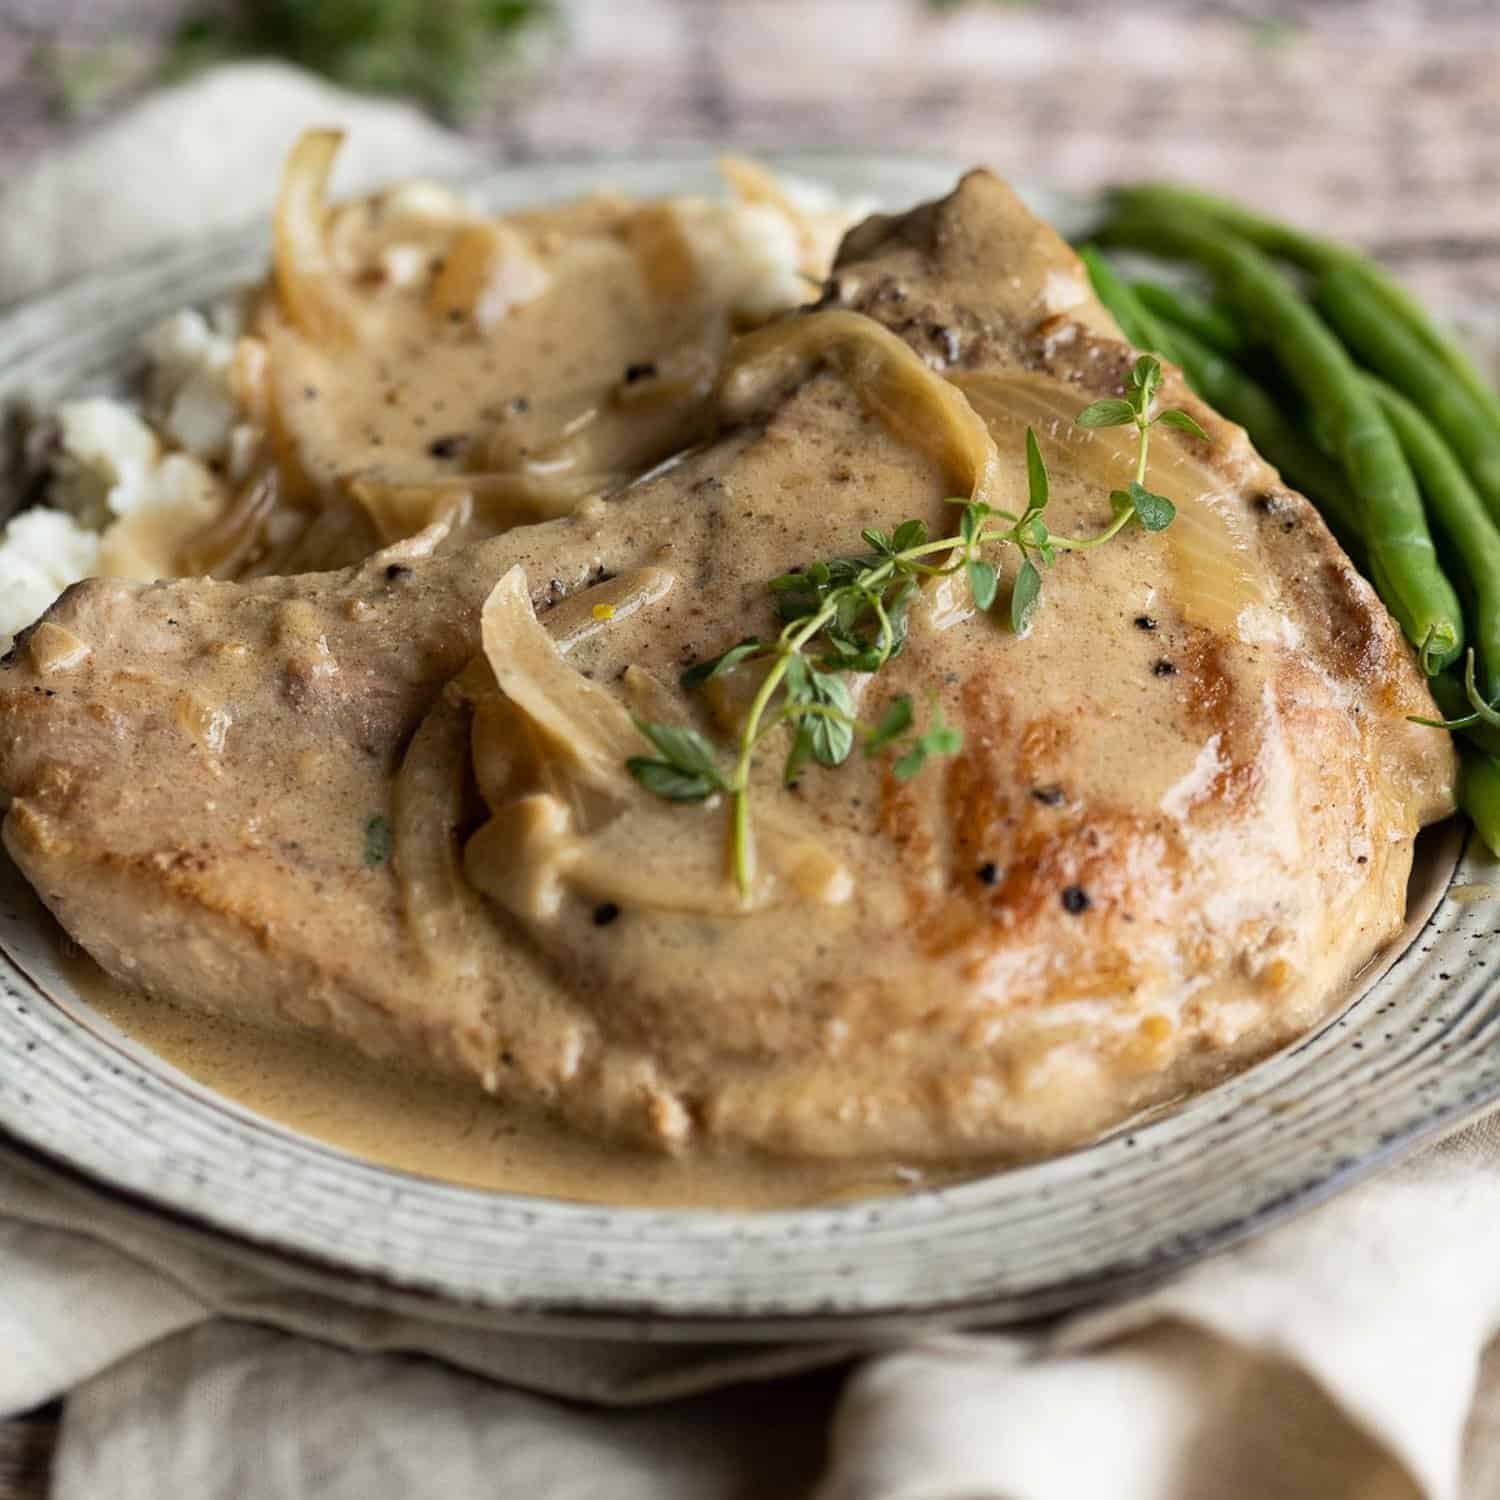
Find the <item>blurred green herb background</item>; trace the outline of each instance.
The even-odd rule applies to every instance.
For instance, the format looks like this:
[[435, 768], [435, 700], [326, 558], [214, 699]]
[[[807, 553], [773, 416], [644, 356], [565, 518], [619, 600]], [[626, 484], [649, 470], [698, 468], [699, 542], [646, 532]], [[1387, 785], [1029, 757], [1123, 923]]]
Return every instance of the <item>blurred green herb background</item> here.
[[84, 44], [60, 42], [44, 32], [35, 40], [31, 71], [45, 81], [56, 113], [74, 117], [92, 114], [143, 83], [174, 80], [216, 62], [262, 57], [277, 58], [297, 64], [354, 90], [411, 97], [449, 121], [459, 121], [483, 100], [487, 83], [530, 33], [563, 22], [558, 0], [229, 0], [190, 12], [162, 49], [152, 50], [126, 40]]
[[179, 75], [209, 63], [252, 56], [274, 56], [291, 61], [356, 90], [414, 96], [444, 117], [459, 118], [475, 105], [494, 66], [512, 51], [525, 31], [559, 19], [551, 0], [241, 0], [227, 11], [208, 11], [191, 17], [180, 27], [169, 55], [168, 70]]

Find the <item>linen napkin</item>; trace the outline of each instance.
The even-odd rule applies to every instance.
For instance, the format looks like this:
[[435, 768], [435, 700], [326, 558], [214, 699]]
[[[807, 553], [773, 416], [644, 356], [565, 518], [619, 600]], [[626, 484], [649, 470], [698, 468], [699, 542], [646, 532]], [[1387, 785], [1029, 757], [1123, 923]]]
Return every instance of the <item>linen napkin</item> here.
[[[491, 1333], [343, 1304], [247, 1269], [18, 1162], [0, 1161], [0, 1417], [67, 1396], [53, 1492], [57, 1500], [193, 1495], [194, 1500], [380, 1500], [524, 1496], [534, 1500], [1200, 1500], [1477, 1500], [1500, 1495], [1500, 1353], [1484, 1353], [1500, 1322], [1500, 1127], [1489, 1121], [1254, 1243], [1199, 1266], [1149, 1295], [1024, 1333], [939, 1334], [867, 1346], [653, 1346]], [[344, 187], [412, 172], [455, 172], [472, 160], [468, 147], [405, 108], [352, 98], [280, 66], [231, 67], [157, 97], [0, 189], [0, 301], [190, 229], [198, 234], [264, 213], [284, 149], [305, 124], [352, 127]]]

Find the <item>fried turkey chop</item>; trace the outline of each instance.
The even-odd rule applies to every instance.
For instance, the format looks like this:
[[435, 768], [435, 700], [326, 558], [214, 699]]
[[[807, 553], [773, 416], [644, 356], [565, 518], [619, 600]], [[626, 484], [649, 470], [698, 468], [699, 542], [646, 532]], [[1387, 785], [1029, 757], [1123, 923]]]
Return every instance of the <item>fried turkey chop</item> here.
[[842, 310], [874, 318], [963, 391], [996, 440], [999, 504], [1024, 498], [1023, 431], [1036, 429], [1053, 475], [1052, 528], [1074, 536], [1100, 530], [1129, 454], [1069, 421], [1092, 398], [1119, 393], [1133, 358], [1067, 248], [991, 174], [974, 172], [947, 199], [851, 233], [818, 313], [790, 320], [786, 344], [744, 375], [736, 426], [608, 503], [456, 551], [420, 539], [344, 572], [246, 583], [89, 581], [67, 591], [0, 670], [0, 785], [11, 798], [5, 844], [65, 928], [108, 970], [168, 1002], [337, 1035], [373, 1054], [441, 1068], [608, 1138], [680, 1149], [747, 1145], [786, 1154], [954, 1161], [1054, 1150], [1277, 1047], [1327, 1015], [1346, 980], [1399, 928], [1415, 830], [1452, 807], [1449, 740], [1404, 721], [1431, 706], [1408, 650], [1311, 508], [1169, 372], [1163, 399], [1197, 416], [1210, 442], [1157, 428], [1151, 482], [1178, 504], [1177, 524], [1058, 559], [1029, 632], [1019, 639], [946, 582], [925, 588], [904, 653], [855, 687], [867, 720], [900, 691], [963, 729], [964, 749], [907, 782], [863, 756], [780, 786], [781, 744], [756, 767], [756, 883], [744, 903], [726, 874], [724, 807], [658, 802], [623, 774], [630, 711], [730, 739], [744, 702], [731, 678], [706, 694], [677, 687], [680, 668], [775, 625], [765, 581], [812, 560], [860, 551], [859, 529], [921, 517], [941, 536], [954, 530], [955, 464], [850, 361], [788, 355], [817, 317]]

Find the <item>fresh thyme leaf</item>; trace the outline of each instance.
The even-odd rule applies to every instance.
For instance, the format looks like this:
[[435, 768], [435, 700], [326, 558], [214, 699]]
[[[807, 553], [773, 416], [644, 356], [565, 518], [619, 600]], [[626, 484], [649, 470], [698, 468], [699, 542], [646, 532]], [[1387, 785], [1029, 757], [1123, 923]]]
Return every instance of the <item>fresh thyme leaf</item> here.
[[842, 676], [816, 670], [810, 672], [811, 697], [814, 703], [833, 712], [808, 715], [804, 721], [808, 727], [813, 757], [821, 764], [830, 768], [840, 765], [852, 751], [854, 740], [854, 706], [848, 684]]
[[1130, 403], [1138, 414], [1143, 414], [1148, 411], [1151, 403], [1163, 380], [1163, 371], [1159, 360], [1153, 355], [1147, 354], [1139, 357], [1135, 363], [1130, 378], [1132, 393]]
[[870, 603], [869, 596], [850, 586], [836, 602], [834, 617], [829, 626], [830, 632], [839, 634], [852, 641], [859, 620]]
[[826, 654], [823, 659], [829, 670], [853, 670], [855, 663], [866, 656], [869, 649], [836, 620], [829, 624], [824, 633], [829, 645], [833, 648], [831, 656]]
[[1040, 513], [1028, 512], [1017, 526], [1017, 536], [1019, 541], [1034, 548], [1043, 554], [1044, 560], [1050, 564], [1054, 559], [1055, 554], [1050, 543], [1050, 532]]
[[783, 685], [788, 702], [793, 703], [811, 700], [810, 668], [805, 657], [799, 654], [791, 654], [784, 658]]
[[388, 817], [378, 813], [370, 816], [364, 826], [364, 865], [372, 868], [386, 864], [391, 858], [394, 847], [394, 830]]
[[954, 754], [961, 750], [963, 744], [962, 733], [956, 728], [945, 723], [940, 707], [935, 707], [932, 721], [928, 729], [919, 739], [918, 743], [930, 754]]
[[953, 754], [962, 748], [962, 735], [957, 729], [945, 723], [940, 708], [935, 708], [931, 725], [894, 764], [893, 772], [898, 780], [908, 781], [921, 771], [930, 756]]
[[867, 756], [874, 756], [904, 734], [911, 726], [914, 718], [910, 696], [903, 694], [892, 699], [873, 732], [867, 740], [865, 748]]
[[919, 519], [910, 519], [898, 526], [892, 538], [892, 548], [897, 554], [925, 544], [928, 539], [928, 528], [925, 522]]
[[643, 720], [638, 718], [633, 720], [637, 729], [659, 752], [667, 765], [689, 776], [703, 777], [715, 787], [723, 785], [713, 745], [704, 735], [690, 727]]
[[705, 775], [689, 772], [664, 760], [647, 757], [635, 756], [627, 759], [626, 768], [643, 788], [664, 800], [687, 803], [702, 802], [721, 789], [717, 781]]
[[1085, 407], [1074, 419], [1075, 425], [1087, 428], [1095, 428], [1128, 425], [1136, 421], [1136, 409], [1130, 402], [1117, 398], [1103, 398]]
[[1028, 426], [1026, 436], [1026, 454], [1029, 508], [1028, 519], [1031, 511], [1040, 514], [1048, 505], [1050, 489], [1048, 473], [1034, 430]]
[[862, 538], [877, 554], [890, 555], [893, 549], [891, 541], [882, 530], [872, 529], [863, 529], [861, 533]]
[[982, 523], [982, 518], [978, 515], [974, 506], [968, 504], [960, 516], [960, 534], [964, 543], [972, 545], [979, 533]]
[[998, 571], [992, 563], [971, 558], [966, 561], [965, 567], [968, 583], [978, 610], [987, 611], [993, 604], [998, 592]]
[[1175, 506], [1165, 497], [1150, 491], [1138, 482], [1132, 481], [1127, 496], [1144, 529], [1152, 533], [1166, 529], [1175, 518]]
[[1199, 423], [1186, 412], [1175, 408], [1160, 413], [1154, 420], [1180, 429], [1204, 441], [1209, 441], [1209, 436]]
[[744, 661], [761, 653], [767, 648], [767, 643], [755, 638], [747, 638], [719, 656], [696, 664], [682, 673], [679, 678], [680, 685], [685, 689], [691, 689], [728, 674]]
[[927, 752], [920, 742], [911, 747], [907, 752], [897, 759], [893, 766], [893, 773], [897, 779], [904, 782], [913, 778], [920, 772], [925, 764]]
[[817, 612], [821, 601], [821, 594], [810, 586], [806, 586], [800, 592], [789, 589], [778, 590], [775, 597], [775, 603], [778, 614], [783, 621], [789, 623], [805, 618]]
[[917, 579], [908, 576], [898, 587], [886, 603], [886, 611], [893, 638], [891, 657], [900, 654], [907, 638], [909, 627], [909, 609], [917, 589]]
[[803, 769], [813, 750], [810, 722], [805, 718], [794, 725], [791, 745], [783, 770], [783, 784], [790, 786], [797, 782]]
[[1022, 564], [1017, 574], [1012, 590], [1010, 608], [1012, 629], [1017, 636], [1024, 634], [1038, 601], [1041, 589], [1041, 574], [1028, 557]]

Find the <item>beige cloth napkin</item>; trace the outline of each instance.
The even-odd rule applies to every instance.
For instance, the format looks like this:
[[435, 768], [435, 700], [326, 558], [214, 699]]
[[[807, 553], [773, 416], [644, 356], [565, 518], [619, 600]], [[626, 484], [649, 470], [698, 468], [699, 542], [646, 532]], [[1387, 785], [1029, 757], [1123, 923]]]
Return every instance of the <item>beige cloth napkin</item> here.
[[[0, 1417], [66, 1394], [55, 1500], [255, 1500], [523, 1496], [530, 1500], [796, 1500], [1412, 1500], [1487, 1500], [1500, 1494], [1500, 1356], [1480, 1359], [1500, 1320], [1500, 1126], [1478, 1127], [1322, 1209], [1187, 1273], [1152, 1295], [1025, 1334], [935, 1335], [864, 1350], [847, 1384], [848, 1348], [671, 1347], [501, 1335], [370, 1311], [279, 1284], [25, 1170], [0, 1164]], [[190, 228], [197, 233], [263, 214], [284, 148], [304, 124], [342, 122], [354, 130], [347, 185], [411, 171], [453, 172], [470, 160], [467, 148], [407, 110], [346, 97], [282, 67], [235, 67], [164, 95], [0, 189], [0, 301]]]
[[772, 1500], [1489, 1500], [1500, 1493], [1500, 1356], [1481, 1374], [1481, 1356], [1500, 1319], [1500, 1125], [1491, 1120], [1324, 1207], [1133, 1301], [1023, 1333], [937, 1334], [871, 1347], [656, 1346], [489, 1333], [346, 1305], [242, 1268], [44, 1178], [0, 1164], [0, 1416], [67, 1394], [53, 1500], [193, 1495], [196, 1500], [393, 1500], [525, 1495], [531, 1500]]

